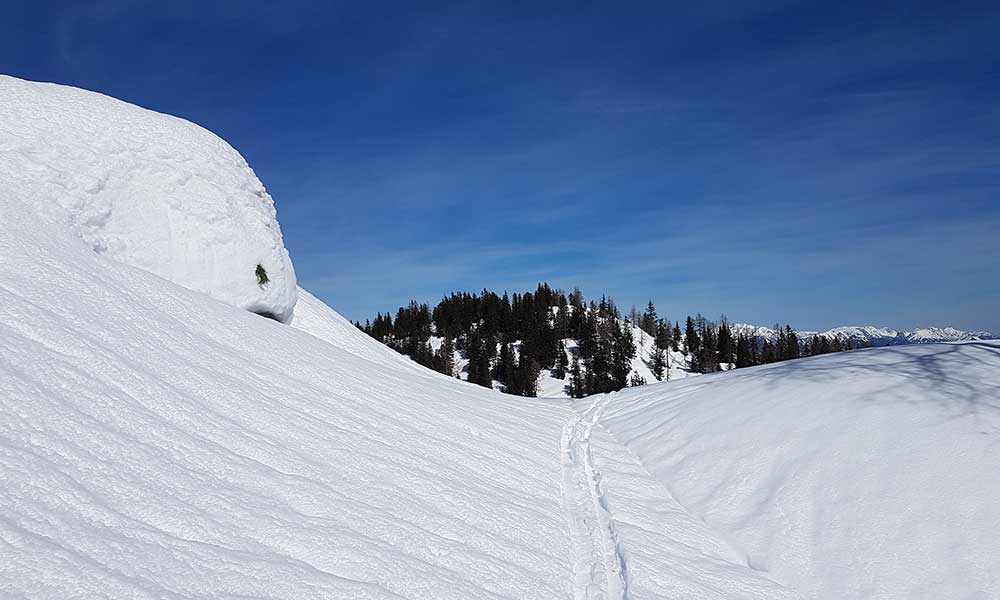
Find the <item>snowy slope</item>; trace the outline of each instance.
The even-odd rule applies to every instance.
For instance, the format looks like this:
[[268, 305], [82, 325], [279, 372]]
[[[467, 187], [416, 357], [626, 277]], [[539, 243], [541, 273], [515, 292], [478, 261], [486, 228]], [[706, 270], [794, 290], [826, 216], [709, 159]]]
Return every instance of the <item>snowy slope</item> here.
[[[252, 315], [215, 290], [187, 289], [111, 252], [95, 253], [93, 239], [74, 214], [50, 207], [74, 206], [79, 192], [50, 181], [0, 190], [0, 380], [0, 597], [25, 598], [594, 598], [789, 598], [795, 595], [747, 565], [741, 552], [681, 506], [627, 449], [596, 424], [605, 405], [595, 403], [579, 413], [565, 402], [508, 397], [421, 368], [364, 335], [312, 296], [303, 292], [291, 327]], [[186, 228], [183, 247], [210, 247], [216, 231], [257, 230], [233, 211], [211, 228]], [[144, 217], [134, 222], [125, 213], [150, 207], [115, 204], [124, 240], [159, 234]], [[80, 148], [48, 163], [38, 176], [72, 181]], [[173, 205], [172, 196], [151, 194], [143, 178], [124, 177], [120, 194]], [[232, 149], [210, 137], [200, 138], [210, 165], [223, 164]], [[68, 95], [83, 113], [97, 112], [105, 98]], [[5, 172], [18, 157], [0, 154]], [[139, 232], [123, 227], [138, 221]]]
[[600, 423], [618, 436], [688, 511], [743, 551], [748, 564], [811, 598], [1000, 598], [1000, 386], [1000, 341], [866, 349], [705, 376], [683, 382], [630, 389], [610, 399]]
[[[0, 202], [0, 215], [18, 235], [0, 240], [0, 480], [0, 540], [6, 548], [0, 570], [4, 593], [35, 598], [157, 596], [192, 598], [245, 596], [367, 598], [583, 598], [609, 590], [608, 564], [627, 561], [621, 580], [633, 599], [676, 594], [698, 597], [781, 598], [789, 594], [739, 561], [738, 552], [676, 506], [666, 489], [636, 464], [631, 454], [601, 431], [595, 435], [594, 449], [577, 413], [564, 404], [503, 396], [423, 369], [373, 341], [306, 294], [295, 322], [309, 333], [268, 321], [87, 251], [74, 236], [54, 234], [58, 222], [44, 222], [20, 205]], [[600, 529], [593, 524], [608, 506], [614, 516]], [[595, 476], [591, 453], [602, 457], [601, 476]]]
[[[284, 322], [291, 317], [296, 298], [295, 276], [276, 219], [272, 200], [240, 154], [215, 135], [183, 119], [149, 111], [106, 96], [65, 86], [30, 82], [0, 75], [0, 177], [5, 193], [30, 205], [35, 212], [49, 214], [66, 221], [87, 245], [98, 252], [245, 309], [271, 315]], [[256, 273], [259, 264], [270, 280], [261, 286]]]
[[[654, 345], [654, 338], [646, 333], [640, 328], [632, 325], [627, 321], [622, 321], [622, 325], [630, 327], [636, 349], [636, 353], [631, 362], [630, 376], [639, 375], [649, 384], [657, 381], [650, 367], [652, 360]], [[561, 379], [555, 378], [549, 370], [543, 370], [539, 376], [538, 393], [539, 397], [564, 398], [569, 398], [568, 387], [569, 377]], [[669, 366], [668, 380], [676, 380], [699, 374], [690, 371], [690, 366], [687, 356], [682, 352], [671, 351], [666, 352]], [[576, 340], [566, 339], [565, 343], [567, 351], [567, 360], [569, 360], [577, 345]]]

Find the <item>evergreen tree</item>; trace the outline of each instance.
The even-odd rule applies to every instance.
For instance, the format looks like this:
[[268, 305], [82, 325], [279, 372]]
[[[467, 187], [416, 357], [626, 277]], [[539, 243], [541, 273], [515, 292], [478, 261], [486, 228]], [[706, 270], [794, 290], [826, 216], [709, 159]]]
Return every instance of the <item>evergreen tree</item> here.
[[644, 385], [647, 383], [645, 379], [637, 373], [633, 373], [630, 378], [628, 382], [628, 387], [636, 387]]
[[774, 345], [770, 341], [765, 339], [760, 352], [759, 364], [769, 364], [777, 361]]
[[727, 321], [723, 317], [719, 326], [718, 333], [718, 363], [735, 363], [735, 347], [732, 333]]
[[597, 314], [595, 310], [589, 310], [581, 320], [578, 335], [578, 346], [581, 359], [588, 360], [596, 354], [598, 349], [598, 327]]
[[787, 360], [796, 359], [801, 357], [801, 350], [796, 332], [787, 324], [785, 327], [785, 334], [786, 346], [784, 359]]
[[504, 343], [501, 347], [499, 357], [496, 364], [493, 369], [492, 378], [508, 386], [508, 392], [510, 394], [509, 387], [513, 382], [516, 365], [514, 360], [512, 348], [510, 343]]
[[735, 361], [736, 368], [743, 368], [755, 365], [755, 359], [753, 355], [752, 337], [742, 333], [737, 336], [736, 344]]
[[656, 309], [652, 301], [650, 300], [647, 305], [645, 312], [642, 315], [640, 319], [639, 327], [649, 335], [653, 336], [657, 335], [658, 321]]
[[540, 371], [538, 363], [530, 357], [522, 356], [514, 373], [513, 382], [515, 390], [509, 393], [515, 393], [522, 396], [533, 397], [537, 396], [537, 384]]
[[615, 321], [615, 327], [612, 351], [612, 373], [614, 390], [618, 390], [627, 386], [629, 374], [631, 370], [631, 362], [635, 354], [636, 349], [631, 327], [627, 326], [621, 327]]
[[569, 361], [564, 341], [559, 341], [558, 345], [556, 362], [555, 367], [552, 371], [552, 376], [557, 379], [565, 379], [566, 377], [569, 366]]
[[671, 328], [669, 322], [659, 320], [657, 324], [651, 360], [649, 366], [655, 378], [659, 381], [669, 378], [669, 372], [668, 351], [672, 344], [671, 335]]
[[695, 322], [700, 340], [699, 349], [694, 355], [694, 366], [697, 372], [704, 373], [709, 373], [719, 371], [718, 334], [714, 324], [706, 320], [699, 314], [696, 318]]
[[696, 330], [695, 321], [689, 316], [687, 319], [684, 339], [686, 352], [690, 354], [698, 354], [701, 348], [700, 339]]
[[585, 375], [583, 372], [578, 354], [574, 352], [571, 359], [569, 377], [569, 395], [573, 398], [581, 398], [587, 395]]
[[654, 341], [662, 350], [667, 351], [673, 346], [672, 331], [669, 321], [665, 321], [661, 319], [657, 321], [655, 330]]
[[471, 335], [467, 344], [468, 372], [468, 381], [488, 388], [492, 388], [492, 379], [491, 374], [490, 361], [484, 341], [477, 331]]
[[681, 329], [680, 331], [679, 323], [675, 322], [672, 333], [671, 340], [671, 347], [673, 351], [678, 352], [680, 349], [680, 345], [682, 338]]
[[652, 358], [650, 364], [650, 368], [655, 378], [659, 381], [663, 381], [666, 375], [668, 377], [668, 363], [665, 350], [661, 349], [658, 345], [654, 345]]
[[454, 344], [451, 337], [445, 336], [440, 346], [434, 355], [432, 366], [435, 370], [449, 376], [454, 376]]

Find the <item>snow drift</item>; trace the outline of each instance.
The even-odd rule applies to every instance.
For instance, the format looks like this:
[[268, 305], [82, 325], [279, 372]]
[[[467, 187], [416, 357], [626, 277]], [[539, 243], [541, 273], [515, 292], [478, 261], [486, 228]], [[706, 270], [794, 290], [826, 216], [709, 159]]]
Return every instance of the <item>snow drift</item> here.
[[1000, 341], [889, 347], [826, 355], [624, 391], [607, 405], [602, 424], [623, 441], [688, 510], [745, 552], [747, 563], [811, 598], [1000, 598], [1000, 380]]
[[[28, 202], [36, 213], [57, 213], [92, 250], [245, 309], [288, 322], [296, 300], [295, 276], [276, 220], [273, 201], [244, 159], [227, 143], [205, 129], [181, 119], [149, 111], [103, 95], [65, 86], [31, 82], [0, 75], [0, 176], [4, 194]], [[259, 264], [268, 282], [262, 284], [257, 273]]]

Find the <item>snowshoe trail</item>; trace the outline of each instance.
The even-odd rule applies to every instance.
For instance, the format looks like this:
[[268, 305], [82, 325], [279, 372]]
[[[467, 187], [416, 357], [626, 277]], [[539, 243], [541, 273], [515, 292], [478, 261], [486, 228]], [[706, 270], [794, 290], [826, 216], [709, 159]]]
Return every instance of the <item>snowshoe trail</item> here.
[[628, 596], [627, 573], [624, 554], [601, 487], [601, 477], [594, 467], [590, 441], [592, 431], [611, 396], [603, 396], [594, 402], [586, 412], [574, 416], [564, 426], [561, 440], [562, 484], [563, 501], [569, 527], [574, 556], [574, 576], [572, 588], [575, 600], [625, 600]]

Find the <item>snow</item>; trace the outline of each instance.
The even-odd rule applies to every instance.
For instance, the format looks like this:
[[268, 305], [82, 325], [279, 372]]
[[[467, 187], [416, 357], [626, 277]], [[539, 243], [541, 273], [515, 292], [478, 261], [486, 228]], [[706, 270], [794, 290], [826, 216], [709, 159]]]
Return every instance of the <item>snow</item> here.
[[[67, 222], [90, 249], [242, 308], [289, 321], [296, 301], [295, 275], [276, 220], [273, 201], [241, 155], [219, 137], [187, 121], [150, 111], [100, 94], [69, 87], [25, 81], [0, 74], [0, 181], [4, 181], [4, 192], [30, 204], [35, 212], [56, 215]], [[255, 271], [259, 264], [265, 269], [269, 283], [260, 285]]]
[[624, 391], [607, 404], [601, 423], [626, 444], [691, 514], [740, 548], [750, 565], [809, 598], [1000, 598], [1000, 473], [996, 459], [1000, 441], [1000, 342], [972, 342], [880, 348], [828, 355]]
[[[291, 327], [251, 314], [213, 278], [165, 276], [128, 252], [94, 252], [95, 240], [162, 241], [151, 207], [172, 198], [164, 187], [141, 201], [79, 190], [91, 164], [117, 165], [103, 131], [79, 132], [72, 145], [103, 149], [82, 161], [52, 129], [52, 148], [26, 125], [9, 123], [11, 99], [33, 94], [46, 110], [108, 115], [115, 102], [102, 96], [3, 78], [0, 122], [6, 133], [18, 127], [17, 142], [3, 138], [0, 237], [0, 596], [7, 598], [260, 598], [640, 600], [658, 598], [984, 598], [1000, 596], [1000, 474], [995, 459], [1000, 442], [1000, 342], [894, 347], [837, 354], [650, 385], [574, 401], [512, 397], [433, 372], [371, 339], [308, 292], [295, 290], [291, 267], [274, 275], [300, 300], [282, 314]], [[236, 151], [210, 134], [190, 135], [186, 150], [220, 172], [200, 175], [237, 206], [206, 225], [173, 230], [166, 259], [184, 266], [187, 248], [233, 248], [225, 238], [271, 240], [258, 230], [268, 222], [241, 204], [250, 170], [231, 169]], [[146, 167], [165, 159], [152, 150], [125, 159], [118, 187], [144, 181]], [[195, 126], [132, 108], [138, 129], [159, 119], [196, 132]], [[94, 228], [84, 215], [104, 201], [114, 215]], [[125, 127], [118, 134], [126, 146], [143, 136]], [[35, 169], [41, 181], [31, 181], [12, 166]]]
[[[899, 331], [890, 328], [867, 325], [865, 326], [847, 326], [837, 327], [821, 332], [795, 330], [800, 341], [808, 341], [818, 334], [827, 338], [838, 338], [872, 346], [881, 346], [983, 340], [1000, 339], [1000, 336], [988, 332], [976, 331], [966, 331], [950, 327], [928, 327], [918, 328], [912, 331]], [[743, 324], [734, 324], [732, 327], [734, 334], [741, 334], [755, 337], [760, 341], [766, 340], [773, 343], [778, 337], [777, 332], [774, 328]]]
[[[534, 598], [595, 597], [573, 575], [585, 564], [603, 574], [604, 555], [576, 545], [569, 533], [568, 519], [590, 528], [594, 503], [578, 503], [563, 484], [582, 476], [577, 469], [568, 475], [561, 444], [566, 426], [580, 418], [566, 403], [505, 396], [421, 368], [369, 338], [306, 293], [289, 328], [86, 250], [58, 220], [41, 218], [16, 200], [0, 202], [0, 216], [16, 234], [0, 241], [0, 480], [1, 583], [5, 594], [36, 598], [141, 597]], [[628, 557], [628, 584], [631, 598], [655, 598], [677, 589], [699, 597], [783, 598], [789, 592], [733, 559], [732, 553], [696, 521], [677, 511], [672, 524], [662, 517], [664, 489], [603, 431], [599, 458], [588, 472], [592, 486], [621, 486], [601, 501], [624, 520], [617, 526]]]
[[[73, 199], [63, 188], [16, 180], [0, 194], [0, 369], [0, 596], [18, 598], [494, 598], [604, 598], [614, 590], [623, 597], [788, 598], [795, 595], [744, 564], [730, 546], [682, 510], [622, 445], [563, 401], [510, 397], [423, 369], [374, 341], [305, 292], [290, 327], [259, 317], [193, 286], [192, 290], [111, 252], [95, 253], [78, 214], [51, 208]], [[84, 94], [69, 96], [81, 114], [99, 111], [108, 100]], [[116, 230], [128, 241], [159, 233], [122, 213], [119, 224], [136, 223], [143, 231]], [[190, 228], [182, 245], [207, 245], [216, 230]], [[203, 135], [209, 165], [232, 151]], [[254, 229], [232, 212], [218, 230]], [[114, 211], [147, 210], [122, 202]]]

